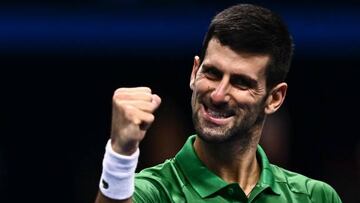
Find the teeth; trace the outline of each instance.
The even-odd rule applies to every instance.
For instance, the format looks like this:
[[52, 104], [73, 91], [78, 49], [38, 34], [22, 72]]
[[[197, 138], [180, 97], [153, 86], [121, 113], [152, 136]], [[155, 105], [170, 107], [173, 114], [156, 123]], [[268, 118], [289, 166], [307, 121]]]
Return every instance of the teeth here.
[[216, 111], [209, 109], [207, 111], [209, 115], [213, 116], [211, 117], [222, 118], [226, 118], [230, 116], [230, 113], [228, 112], [222, 112]]

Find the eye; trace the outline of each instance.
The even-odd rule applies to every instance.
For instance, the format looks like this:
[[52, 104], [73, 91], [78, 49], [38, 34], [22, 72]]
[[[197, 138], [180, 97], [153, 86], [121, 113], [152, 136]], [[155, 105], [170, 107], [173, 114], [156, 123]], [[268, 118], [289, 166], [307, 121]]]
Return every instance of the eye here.
[[212, 67], [203, 66], [202, 71], [202, 72], [205, 76], [206, 77], [211, 80], [214, 80], [221, 79], [222, 75], [222, 73], [218, 70], [216, 68]]
[[245, 90], [252, 88], [253, 86], [252, 82], [250, 81], [245, 78], [240, 77], [236, 77], [231, 79], [231, 84], [235, 87], [240, 89]]

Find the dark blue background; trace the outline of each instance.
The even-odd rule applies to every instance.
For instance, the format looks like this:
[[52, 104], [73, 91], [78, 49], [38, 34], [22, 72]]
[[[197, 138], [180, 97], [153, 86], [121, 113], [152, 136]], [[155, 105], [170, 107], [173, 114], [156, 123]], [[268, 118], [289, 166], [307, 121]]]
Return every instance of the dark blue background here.
[[[173, 140], [171, 134], [165, 144], [177, 150], [187, 136], [193, 132], [191, 121], [189, 78], [194, 54], [199, 53], [203, 37], [212, 16], [235, 1], [133, 1], [104, 0], [100, 1], [9, 1], [0, 3], [0, 32], [1, 130], [0, 155], [1, 175], [0, 202], [92, 202], [96, 193], [104, 147], [109, 135], [112, 92], [118, 87], [145, 85], [150, 87], [163, 98], [163, 104], [157, 114], [157, 120], [149, 134], [155, 134], [169, 114], [177, 113], [172, 118], [182, 130], [183, 136]], [[348, 1], [331, 2], [327, 1], [296, 1], [292, 3], [281, 3], [277, 1], [252, 1], [270, 8], [282, 15], [294, 37], [295, 45], [295, 56], [288, 79], [289, 91], [282, 111], [287, 113], [290, 126], [287, 140], [289, 159], [281, 166], [330, 183], [338, 192], [345, 202], [359, 202], [358, 190], [360, 186], [360, 145], [358, 127], [359, 84], [360, 22], [359, 3]], [[161, 158], [154, 158], [160, 150], [147, 136], [142, 145], [142, 155], [138, 169], [160, 162]]]

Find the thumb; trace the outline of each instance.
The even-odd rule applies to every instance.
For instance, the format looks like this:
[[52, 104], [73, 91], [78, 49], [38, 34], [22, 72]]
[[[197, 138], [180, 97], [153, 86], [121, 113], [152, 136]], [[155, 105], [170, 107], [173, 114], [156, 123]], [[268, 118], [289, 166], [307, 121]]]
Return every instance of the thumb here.
[[[161, 102], [161, 98], [157, 95], [156, 94], [152, 94], [152, 99], [151, 103], [155, 105], [153, 106], [155, 106], [153, 111], [154, 111], [159, 107]], [[151, 123], [147, 123], [143, 122], [140, 125], [140, 129], [145, 131], [146, 130], [150, 127]]]
[[156, 94], [152, 94], [152, 102], [155, 106], [155, 110], [160, 106], [161, 102], [161, 98]]

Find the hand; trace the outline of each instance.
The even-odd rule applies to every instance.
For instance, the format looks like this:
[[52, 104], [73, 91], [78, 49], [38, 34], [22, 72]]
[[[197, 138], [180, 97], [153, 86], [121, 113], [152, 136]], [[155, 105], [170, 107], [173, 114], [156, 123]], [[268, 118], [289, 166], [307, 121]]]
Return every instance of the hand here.
[[147, 87], [137, 87], [133, 88], [120, 88], [115, 91], [113, 97], [111, 136], [112, 143], [112, 149], [116, 152], [123, 155], [132, 155], [137, 149], [141, 140], [143, 139], [147, 130], [155, 119], [153, 112], [159, 107], [161, 100], [159, 96], [151, 93], [151, 89]]

